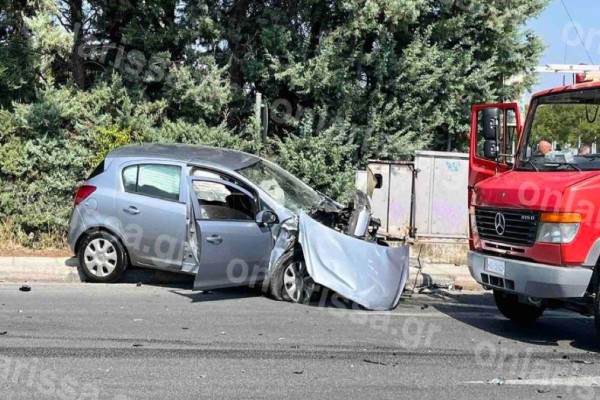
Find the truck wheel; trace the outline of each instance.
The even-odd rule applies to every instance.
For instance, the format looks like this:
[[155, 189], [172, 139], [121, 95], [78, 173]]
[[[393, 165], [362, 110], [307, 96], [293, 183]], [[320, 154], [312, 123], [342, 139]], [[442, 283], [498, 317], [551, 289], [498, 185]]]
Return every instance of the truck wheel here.
[[494, 297], [498, 310], [507, 318], [514, 322], [525, 325], [533, 323], [545, 312], [543, 307], [539, 308], [531, 305], [520, 303], [517, 295], [507, 293], [502, 291], [494, 290]]
[[599, 337], [600, 335], [600, 289], [596, 290], [596, 295], [594, 301], [594, 313], [595, 323], [597, 334]]

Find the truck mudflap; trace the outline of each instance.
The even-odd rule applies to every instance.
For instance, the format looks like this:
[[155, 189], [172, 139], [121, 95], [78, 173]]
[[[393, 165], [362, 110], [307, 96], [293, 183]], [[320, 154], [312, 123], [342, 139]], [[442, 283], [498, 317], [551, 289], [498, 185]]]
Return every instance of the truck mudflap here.
[[592, 269], [581, 267], [562, 267], [490, 256], [471, 251], [468, 254], [468, 265], [472, 276], [477, 282], [490, 289], [498, 289], [513, 293], [536, 298], [556, 299], [575, 298], [583, 297], [589, 286], [593, 273]]

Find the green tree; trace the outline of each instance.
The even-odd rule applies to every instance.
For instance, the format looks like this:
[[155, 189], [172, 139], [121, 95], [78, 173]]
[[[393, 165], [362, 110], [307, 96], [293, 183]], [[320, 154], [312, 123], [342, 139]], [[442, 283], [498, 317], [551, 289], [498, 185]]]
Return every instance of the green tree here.
[[[0, 0], [0, 220], [12, 218], [25, 238], [51, 232], [64, 232], [74, 187], [85, 178], [95, 161], [115, 146], [135, 141], [181, 142], [217, 145], [255, 152], [276, 161], [327, 194], [341, 199], [353, 185], [354, 171], [372, 158], [409, 159], [417, 149], [466, 149], [470, 107], [474, 103], [517, 99], [532, 83], [535, 76], [526, 74], [536, 63], [542, 48], [540, 40], [525, 28], [526, 21], [541, 12], [548, 0], [260, 0]], [[256, 143], [255, 94], [260, 92], [271, 110], [267, 143]], [[506, 86], [507, 78], [525, 74], [524, 81]]]

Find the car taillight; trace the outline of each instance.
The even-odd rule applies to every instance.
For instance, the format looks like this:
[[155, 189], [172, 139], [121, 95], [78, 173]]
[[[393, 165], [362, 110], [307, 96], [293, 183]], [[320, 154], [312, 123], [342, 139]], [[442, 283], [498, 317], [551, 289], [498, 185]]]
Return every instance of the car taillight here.
[[78, 190], [75, 196], [74, 201], [74, 205], [76, 206], [81, 202], [91, 195], [96, 189], [96, 187], [95, 186], [87, 185], [82, 185]]

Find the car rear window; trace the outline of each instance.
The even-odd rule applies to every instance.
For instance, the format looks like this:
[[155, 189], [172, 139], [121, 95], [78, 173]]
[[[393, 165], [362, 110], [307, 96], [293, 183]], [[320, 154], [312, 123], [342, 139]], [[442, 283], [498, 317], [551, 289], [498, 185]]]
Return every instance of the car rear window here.
[[181, 167], [177, 166], [165, 165], [143, 164], [130, 166], [124, 169], [122, 173], [123, 184], [126, 192], [149, 196], [168, 200], [177, 201], [179, 198], [181, 171]]
[[93, 178], [99, 175], [104, 172], [105, 168], [105, 165], [104, 160], [102, 160], [91, 173], [87, 178], [88, 180]]

